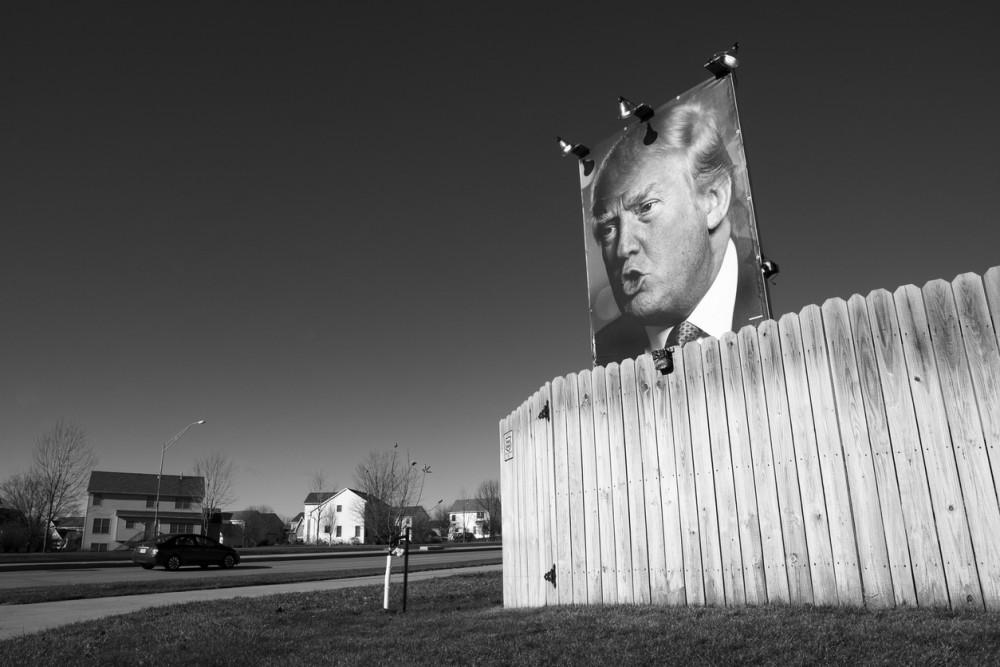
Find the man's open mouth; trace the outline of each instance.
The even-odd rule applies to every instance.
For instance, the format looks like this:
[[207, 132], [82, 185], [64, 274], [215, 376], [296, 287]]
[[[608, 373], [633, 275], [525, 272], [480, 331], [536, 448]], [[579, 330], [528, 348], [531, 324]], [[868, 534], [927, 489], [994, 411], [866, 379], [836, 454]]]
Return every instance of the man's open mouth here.
[[622, 290], [624, 296], [631, 297], [638, 293], [642, 289], [646, 275], [637, 270], [632, 269], [623, 272], [621, 280]]

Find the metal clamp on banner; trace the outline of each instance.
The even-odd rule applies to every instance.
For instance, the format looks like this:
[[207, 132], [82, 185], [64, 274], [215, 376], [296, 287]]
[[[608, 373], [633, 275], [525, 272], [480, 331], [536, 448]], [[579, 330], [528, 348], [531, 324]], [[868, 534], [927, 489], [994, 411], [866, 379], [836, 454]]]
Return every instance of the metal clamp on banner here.
[[667, 375], [673, 372], [674, 368], [673, 357], [673, 347], [656, 350], [652, 350], [652, 358], [654, 363], [654, 367], [659, 371], [661, 375]]
[[732, 46], [723, 51], [715, 53], [709, 61], [704, 64], [704, 68], [714, 75], [717, 80], [733, 72], [739, 66], [739, 62], [735, 55], [738, 49], [738, 42], [734, 42]]

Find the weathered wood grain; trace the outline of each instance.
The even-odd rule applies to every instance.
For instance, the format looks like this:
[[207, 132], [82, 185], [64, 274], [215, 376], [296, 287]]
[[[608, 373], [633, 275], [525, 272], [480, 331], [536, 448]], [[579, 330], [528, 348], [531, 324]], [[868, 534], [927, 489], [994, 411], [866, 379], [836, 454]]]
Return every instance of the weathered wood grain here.
[[602, 530], [598, 504], [597, 455], [595, 440], [593, 388], [591, 371], [583, 370], [577, 376], [579, 402], [580, 438], [582, 460], [583, 488], [582, 507], [585, 545], [586, 599], [588, 604], [598, 604], [603, 601], [601, 587], [601, 569], [600, 534]]
[[936, 279], [926, 284], [922, 290], [948, 425], [973, 545], [984, 604], [991, 609], [1000, 608], [1000, 540], [1000, 513], [970, 372], [960, 329], [957, 310], [950, 283]]
[[893, 296], [904, 355], [933, 506], [952, 608], [984, 607], [966, 514], [941, 392], [922, 294], [914, 285], [897, 288]]
[[706, 605], [723, 606], [725, 602], [725, 588], [723, 577], [718, 514], [716, 505], [714, 471], [702, 361], [701, 341], [693, 341], [682, 348], [692, 447], [692, 460], [694, 472], [703, 581]]
[[822, 473], [839, 604], [860, 606], [864, 604], [849, 490], [841, 445], [841, 440], [824, 331], [822, 312], [818, 306], [810, 305], [803, 309], [799, 314], [805, 362], [812, 406], [820, 468]]
[[739, 535], [746, 605], [764, 604], [768, 601], [763, 552], [754, 479], [754, 470], [738, 339], [735, 334], [727, 332], [720, 339], [720, 349], [734, 479], [738, 513]]
[[657, 444], [658, 440], [654, 394], [656, 387], [656, 373], [650, 355], [641, 355], [635, 362], [637, 387], [639, 426], [643, 471], [642, 486], [644, 498], [648, 564], [650, 588], [650, 601], [657, 603], [667, 603], [667, 578], [666, 549], [663, 530], [663, 511], [660, 480], [661, 475]]
[[606, 368], [606, 383], [608, 403], [608, 424], [613, 486], [612, 500], [616, 534], [615, 544], [616, 552], [618, 603], [623, 604], [634, 604], [632, 545], [633, 533], [630, 514], [628, 480], [623, 427], [622, 388], [619, 364], [609, 364]]
[[790, 601], [795, 604], [812, 604], [814, 600], [811, 577], [809, 552], [807, 545], [795, 450], [793, 443], [784, 368], [777, 321], [769, 320], [760, 324], [757, 330], [759, 350], [762, 367], [768, 421], [782, 532], [785, 562], [788, 581]]

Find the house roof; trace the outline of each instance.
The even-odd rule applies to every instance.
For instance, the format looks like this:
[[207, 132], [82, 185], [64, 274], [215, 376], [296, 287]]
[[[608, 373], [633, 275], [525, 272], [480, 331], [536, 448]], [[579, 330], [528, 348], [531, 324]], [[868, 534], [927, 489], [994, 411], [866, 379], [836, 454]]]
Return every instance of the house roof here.
[[482, 504], [478, 499], [459, 499], [454, 501], [449, 510], [450, 513], [463, 513], [484, 511], [485, 509]]
[[[98, 471], [92, 471], [87, 489], [87, 493], [102, 493], [132, 495], [155, 495], [157, 491], [157, 474]], [[204, 478], [200, 476], [163, 475], [159, 490], [160, 497], [183, 497], [202, 498], [204, 494]]]
[[399, 508], [398, 509], [400, 516], [413, 516], [421, 514], [428, 515], [424, 507], [419, 505], [417, 506], [407, 506]]
[[304, 501], [304, 504], [319, 504], [336, 495], [337, 491], [321, 491], [315, 492], [309, 492]]
[[341, 495], [345, 492], [349, 492], [353, 493], [366, 501], [372, 500], [369, 494], [349, 487], [346, 487], [334, 492], [311, 492], [305, 499], [304, 504], [322, 504], [337, 496]]

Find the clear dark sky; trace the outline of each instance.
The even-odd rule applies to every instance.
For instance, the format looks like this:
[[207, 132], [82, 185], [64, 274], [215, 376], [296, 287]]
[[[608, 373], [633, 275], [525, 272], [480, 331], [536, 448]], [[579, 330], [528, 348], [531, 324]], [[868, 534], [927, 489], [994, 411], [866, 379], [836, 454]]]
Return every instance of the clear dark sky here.
[[628, 4], [437, 2], [329, 2], [323, 3], [3, 3], [0, 18], [0, 478], [28, 469], [34, 439], [62, 417], [86, 429], [103, 469], [156, 473], [161, 444], [192, 420], [207, 418], [166, 453], [166, 473], [190, 472], [195, 459], [220, 449], [237, 463], [235, 508], [265, 503], [284, 515], [299, 511], [314, 471], [325, 470], [331, 488], [351, 484], [354, 466], [371, 450], [399, 445], [432, 469], [422, 503], [474, 494], [481, 480], [499, 477], [498, 421], [550, 378], [590, 365], [584, 245], [576, 167], [556, 153], [555, 134], [593, 145], [617, 130], [617, 95], [656, 106], [709, 76], [700, 66], [712, 53], [740, 40], [739, 102], [763, 250], [783, 269], [771, 291], [775, 316], [832, 297], [983, 270], [1000, 262], [995, 197], [1000, 182], [996, 39], [989, 21], [959, 8], [884, 13], [869, 2], [807, 11], [801, 3]]

